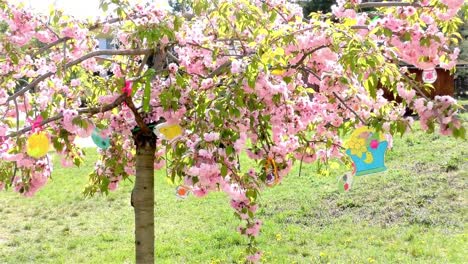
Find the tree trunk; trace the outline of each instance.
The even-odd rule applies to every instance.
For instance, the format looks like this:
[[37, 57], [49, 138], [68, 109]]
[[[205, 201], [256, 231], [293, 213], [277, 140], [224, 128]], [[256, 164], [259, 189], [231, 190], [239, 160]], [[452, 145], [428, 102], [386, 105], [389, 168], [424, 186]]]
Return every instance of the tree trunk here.
[[141, 130], [133, 134], [136, 150], [136, 176], [134, 188], [132, 192], [131, 201], [135, 214], [135, 242], [136, 264], [154, 264], [154, 242], [155, 238], [154, 233], [154, 159], [156, 147], [156, 136], [152, 133], [148, 133], [144, 134]]

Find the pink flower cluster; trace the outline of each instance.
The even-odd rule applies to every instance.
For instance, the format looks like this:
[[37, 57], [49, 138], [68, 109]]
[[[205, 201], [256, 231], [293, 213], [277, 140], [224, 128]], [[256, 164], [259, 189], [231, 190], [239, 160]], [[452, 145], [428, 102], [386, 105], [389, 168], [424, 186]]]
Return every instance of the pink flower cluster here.
[[[37, 160], [28, 156], [24, 154], [10, 154], [4, 153], [0, 155], [3, 161], [10, 162], [15, 162], [18, 170], [15, 175], [3, 175], [1, 176], [13, 177], [11, 184], [14, 188], [14, 190], [28, 197], [32, 196], [42, 187], [46, 184], [52, 172], [52, 164], [51, 164], [48, 156], [41, 159]], [[0, 184], [4, 186], [4, 183]]]
[[452, 97], [448, 96], [436, 96], [434, 101], [429, 101], [424, 98], [419, 98], [414, 101], [413, 107], [420, 117], [420, 125], [423, 130], [429, 130], [429, 124], [438, 123], [440, 128], [439, 130], [442, 135], [451, 135], [454, 129], [460, 129], [462, 125], [460, 120], [457, 117], [457, 109], [451, 108], [456, 102]]

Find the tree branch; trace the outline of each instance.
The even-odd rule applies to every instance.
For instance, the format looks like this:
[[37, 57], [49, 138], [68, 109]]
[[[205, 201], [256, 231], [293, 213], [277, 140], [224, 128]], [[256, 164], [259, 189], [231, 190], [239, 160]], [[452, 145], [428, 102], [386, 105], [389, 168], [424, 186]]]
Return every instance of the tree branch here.
[[206, 78], [212, 78], [219, 75], [224, 72], [227, 68], [231, 66], [231, 61], [227, 61], [221, 65], [208, 75], [207, 74]]
[[294, 65], [291, 67], [295, 69], [302, 65], [302, 64], [307, 57], [313, 53], [323, 48], [325, 48], [329, 46], [327, 45], [324, 45], [317, 47], [308, 52], [304, 54], [298, 62]]
[[[132, 56], [141, 55], [146, 55], [152, 52], [152, 49], [130, 49], [126, 50], [100, 50], [88, 53], [80, 58], [70, 62], [64, 65], [64, 69], [71, 67], [93, 57], [107, 55], [128, 55]], [[49, 72], [40, 76], [34, 80], [26, 86], [8, 98], [5, 104], [14, 99], [24, 94], [35, 87], [41, 82], [54, 75], [56, 73]]]
[[64, 38], [60, 38], [53, 42], [52, 42], [41, 48], [32, 55], [34, 57], [35, 57], [40, 54], [59, 44], [68, 40], [72, 38], [66, 37], [62, 37]]
[[[109, 111], [113, 109], [125, 101], [126, 95], [127, 94], [123, 94], [116, 98], [116, 99], [113, 103], [99, 107], [78, 109], [78, 114], [88, 114], [93, 115], [99, 113], [103, 113]], [[23, 134], [32, 130], [32, 126], [29, 126], [15, 132], [11, 133], [5, 137], [11, 138]], [[40, 126], [43, 126], [49, 123], [59, 120], [63, 118], [63, 114], [59, 114], [57, 115], [44, 120], [40, 123]]]
[[359, 8], [369, 8], [388, 7], [396, 7], [403, 6], [401, 7], [408, 6], [418, 7], [421, 5], [417, 3], [403, 2], [365, 2], [367, 3], [362, 3], [356, 6]]
[[417, 91], [422, 97], [423, 97], [427, 100], [431, 100], [420, 88], [418, 84], [420, 84], [419, 83], [409, 77], [405, 74], [404, 73], [400, 75]]
[[298, 68], [301, 69], [305, 71], [310, 74], [311, 74], [315, 77], [320, 81], [321, 79], [321, 77], [316, 74], [318, 73], [313, 72], [313, 71], [306, 67], [302, 67]]
[[152, 133], [151, 129], [148, 126], [144, 121], [143, 119], [136, 108], [131, 97], [126, 97], [125, 100], [126, 103], [133, 113], [136, 121], [142, 132], [146, 134], [151, 133]]
[[368, 26], [364, 25], [357, 25], [355, 26], [351, 26], [351, 29], [364, 30], [369, 30]]
[[347, 105], [346, 105], [345, 101], [336, 94], [336, 92], [333, 92], [333, 94], [335, 97], [335, 98], [339, 100], [343, 106], [349, 110], [359, 119], [362, 124], [366, 125], [366, 122], [352, 109]]
[[345, 149], [345, 147], [339, 144], [323, 140], [311, 140], [303, 139], [308, 143], [319, 143], [330, 144], [334, 146], [338, 147], [342, 149]]

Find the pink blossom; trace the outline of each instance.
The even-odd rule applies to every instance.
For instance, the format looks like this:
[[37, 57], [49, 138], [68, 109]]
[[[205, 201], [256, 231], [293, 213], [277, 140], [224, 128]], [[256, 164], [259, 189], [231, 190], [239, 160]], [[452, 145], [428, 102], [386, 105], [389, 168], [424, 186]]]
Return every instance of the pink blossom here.
[[76, 87], [80, 85], [81, 83], [82, 82], [78, 79], [73, 79], [70, 81], [70, 85], [73, 87]]
[[170, 63], [168, 66], [169, 71], [173, 74], [174, 74], [178, 71], [178, 67], [177, 64], [173, 63]]
[[251, 226], [246, 229], [246, 234], [250, 236], [254, 236], [254, 237], [258, 236], [262, 223], [260, 220], [256, 220]]
[[241, 68], [242, 62], [239, 60], [233, 60], [231, 63], [231, 73], [236, 74], [241, 72]]
[[0, 137], [2, 137], [6, 136], [6, 135], [8, 131], [8, 126], [3, 124], [1, 124], [0, 127]]
[[442, 3], [446, 5], [450, 9], [455, 10], [459, 8], [463, 5], [464, 1], [465, 0], [441, 0]]
[[201, 83], [201, 88], [204, 89], [208, 89], [212, 87], [214, 83], [213, 80], [214, 79], [209, 78], [208, 79], [204, 79]]
[[118, 187], [118, 181], [111, 181], [108, 186], [108, 189], [111, 191], [115, 191]]
[[206, 196], [208, 193], [206, 189], [205, 188], [201, 188], [197, 187], [193, 189], [193, 192], [194, 196], [201, 198], [202, 197]]
[[73, 166], [73, 161], [69, 159], [65, 158], [63, 158], [62, 157], [61, 162], [62, 167], [66, 168], [69, 167]]
[[209, 133], [205, 133], [204, 136], [204, 140], [208, 142], [216, 141], [219, 140], [219, 133], [215, 132], [211, 132]]
[[247, 258], [247, 262], [248, 261], [252, 263], [258, 263], [260, 261], [262, 254], [262, 253], [258, 251], [259, 252], [254, 253], [253, 255], [249, 255]]

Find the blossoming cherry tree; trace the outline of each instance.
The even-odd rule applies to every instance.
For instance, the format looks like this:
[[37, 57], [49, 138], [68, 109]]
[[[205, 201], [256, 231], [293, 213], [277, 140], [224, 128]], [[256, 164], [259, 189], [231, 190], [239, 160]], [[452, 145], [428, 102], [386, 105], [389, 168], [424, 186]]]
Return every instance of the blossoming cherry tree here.
[[[26, 196], [31, 196], [46, 184], [52, 172], [51, 158], [47, 153], [49, 142], [65, 167], [81, 164], [84, 153], [74, 142], [75, 137], [93, 136], [100, 155], [84, 194], [106, 193], [118, 187], [119, 182], [135, 176], [131, 202], [135, 209], [136, 263], [154, 263], [154, 170], [166, 166], [171, 180], [182, 183], [184, 196], [189, 190], [199, 198], [213, 191], [224, 191], [230, 198], [230, 205], [242, 221], [237, 230], [248, 238], [248, 261], [257, 262], [262, 257], [254, 239], [259, 235], [262, 223], [256, 216], [261, 189], [280, 184], [295, 162], [326, 162], [331, 159], [340, 159], [349, 164], [342, 147], [342, 136], [357, 127], [368, 126], [387, 135], [408, 132], [414, 120], [404, 115], [408, 108], [418, 115], [423, 129], [433, 131], [438, 127], [443, 135], [464, 136], [464, 128], [456, 115], [458, 107], [455, 100], [447, 95], [429, 99], [425, 91], [432, 85], [420, 83], [400, 64], [405, 63], [424, 70], [440, 67], [453, 70], [458, 54], [458, 27], [463, 23], [456, 13], [462, 8], [467, 15], [467, 6], [463, 0], [434, 0], [370, 3], [338, 1], [330, 14], [314, 13], [304, 18], [300, 6], [281, 0], [193, 0], [189, 13], [171, 12], [151, 4], [130, 5], [127, 1], [101, 0], [103, 10], [114, 3], [115, 15], [96, 21], [74, 19], [55, 9], [48, 16], [35, 14], [19, 6], [0, 0], [0, 138], [0, 189], [10, 188]], [[103, 34], [114, 35], [117, 49], [99, 51], [96, 37]], [[243, 155], [254, 161], [255, 167], [240, 166], [238, 156]], [[383, 97], [383, 89], [390, 91], [401, 101]], [[362, 10], [366, 8], [374, 8], [373, 16]]]

